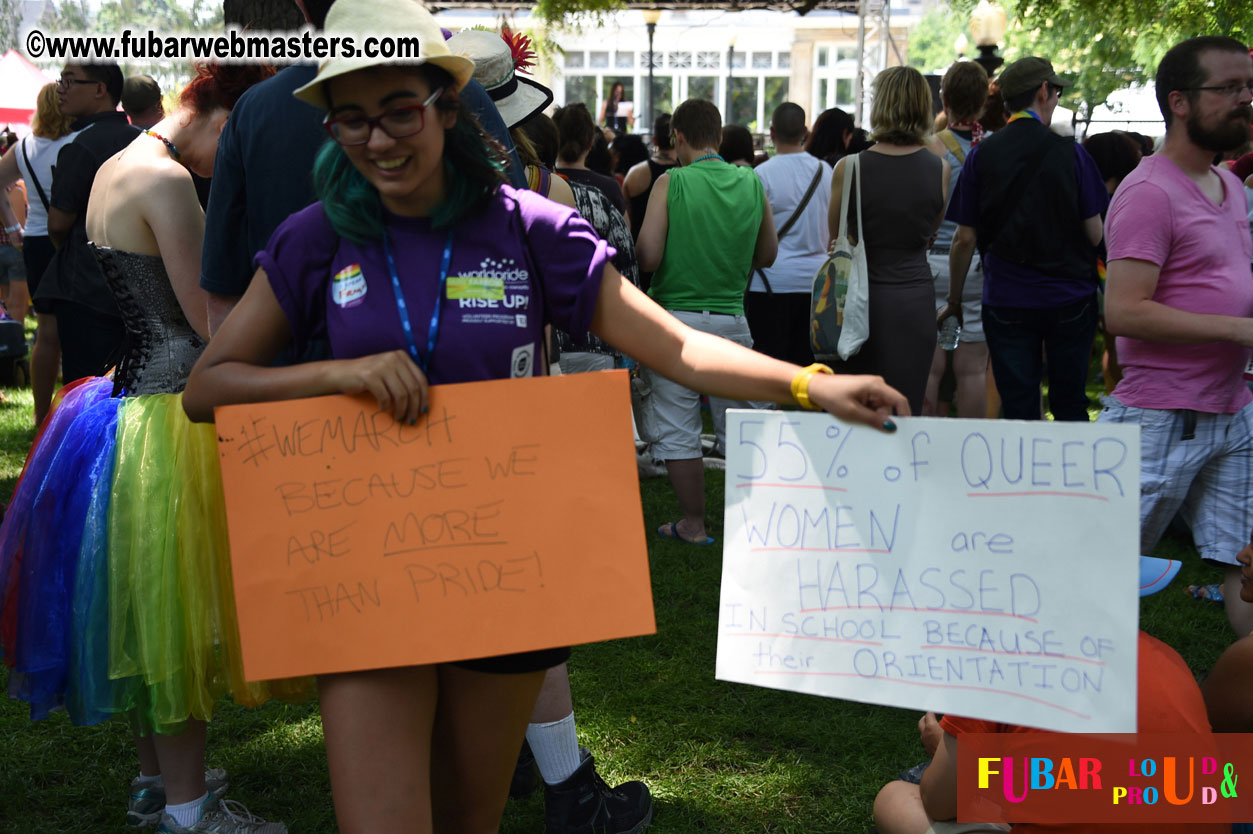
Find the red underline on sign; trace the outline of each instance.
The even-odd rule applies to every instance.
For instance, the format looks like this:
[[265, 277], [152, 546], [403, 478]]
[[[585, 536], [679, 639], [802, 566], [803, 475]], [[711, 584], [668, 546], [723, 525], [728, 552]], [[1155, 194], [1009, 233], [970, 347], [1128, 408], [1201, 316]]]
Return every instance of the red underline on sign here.
[[971, 492], [966, 494], [970, 498], [1011, 497], [1050, 496], [1084, 498], [1109, 502], [1109, 497], [1096, 494], [1067, 492], [1063, 491], [1013, 491], [1009, 492], [989, 492], [983, 493]]
[[832, 486], [779, 483], [751, 482], [737, 483], [735, 488], [758, 487], [764, 487], [794, 489], [811, 489], [842, 492], [847, 492], [847, 488]]
[[722, 636], [735, 637], [763, 637], [818, 641], [822, 642], [845, 643], [870, 646], [883, 646], [883, 642], [838, 638], [832, 638], [804, 635], [795, 635], [775, 633], [743, 632], [723, 632]]
[[1059, 654], [1014, 652], [1005, 650], [985, 649], [974, 647], [925, 644], [919, 648], [926, 650], [936, 650], [934, 649], [983, 653], [1026, 658], [1046, 658], [1086, 663], [1101, 666], [1105, 666], [1105, 661]]
[[883, 549], [859, 548], [809, 548], [787, 547], [758, 547], [750, 549], [750, 552], [807, 552], [830, 553], [858, 553], [881, 554], [890, 554], [891, 550]]
[[1070, 714], [1084, 720], [1090, 720], [1091, 716], [1033, 696], [992, 688], [938, 683], [929, 681], [912, 681], [882, 676], [866, 676], [854, 673], [789, 671], [785, 670], [756, 670], [753, 674], [757, 676], [776, 675], [785, 675], [811, 677], [846, 677], [878, 680], [916, 686], [992, 693], [1026, 700]]
[[977, 611], [957, 609], [928, 609], [898, 608], [885, 609], [861, 606], [833, 606], [822, 608], [802, 609], [797, 613], [818, 613], [828, 611], [867, 611], [881, 613], [947, 614], [954, 614], [974, 616], [985, 616], [1008, 617], [1033, 623], [1037, 623], [1036, 619], [1022, 615], [1018, 615], [1008, 612]]

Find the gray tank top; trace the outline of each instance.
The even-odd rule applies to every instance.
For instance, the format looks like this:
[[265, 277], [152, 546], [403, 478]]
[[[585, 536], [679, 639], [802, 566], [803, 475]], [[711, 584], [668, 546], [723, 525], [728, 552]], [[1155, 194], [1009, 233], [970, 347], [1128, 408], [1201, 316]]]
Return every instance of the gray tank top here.
[[867, 259], [871, 280], [878, 283], [897, 283], [932, 282], [932, 277], [926, 258], [927, 244], [946, 200], [942, 191], [942, 160], [926, 148], [904, 156], [894, 156], [868, 151], [859, 153], [861, 177], [861, 203]]

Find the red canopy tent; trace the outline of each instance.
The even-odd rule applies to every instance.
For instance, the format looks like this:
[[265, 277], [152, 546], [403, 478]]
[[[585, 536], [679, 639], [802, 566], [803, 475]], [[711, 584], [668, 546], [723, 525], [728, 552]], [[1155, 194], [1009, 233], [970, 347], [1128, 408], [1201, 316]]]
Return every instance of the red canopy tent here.
[[37, 94], [42, 87], [53, 80], [37, 67], [15, 50], [10, 49], [0, 60], [0, 124], [25, 125], [33, 115], [36, 107]]

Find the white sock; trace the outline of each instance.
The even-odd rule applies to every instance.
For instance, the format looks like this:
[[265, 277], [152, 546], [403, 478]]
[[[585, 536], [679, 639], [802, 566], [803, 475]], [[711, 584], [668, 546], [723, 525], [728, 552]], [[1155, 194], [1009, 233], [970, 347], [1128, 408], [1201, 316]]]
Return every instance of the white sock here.
[[581, 760], [576, 731], [574, 715], [572, 711], [568, 716], [557, 721], [545, 723], [532, 723], [528, 725], [526, 737], [545, 782], [549, 785], [556, 785], [566, 781], [579, 767]]
[[154, 776], [146, 776], [141, 772], [133, 782], [136, 786], [143, 787], [150, 787], [162, 785], [162, 778], [160, 773]]
[[190, 827], [199, 821], [202, 815], [202, 807], [209, 797], [207, 791], [204, 795], [190, 802], [175, 805], [167, 804], [165, 808], [165, 813], [171, 816], [180, 827]]

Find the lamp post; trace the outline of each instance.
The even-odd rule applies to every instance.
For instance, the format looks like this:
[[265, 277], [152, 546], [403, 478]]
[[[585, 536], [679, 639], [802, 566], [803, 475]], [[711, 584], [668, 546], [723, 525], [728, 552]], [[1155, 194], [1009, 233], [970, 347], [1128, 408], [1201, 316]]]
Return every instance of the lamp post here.
[[974, 60], [984, 67], [990, 77], [993, 77], [997, 69], [1004, 63], [1004, 59], [996, 54], [997, 47], [1005, 32], [1006, 26], [1006, 13], [1003, 7], [988, 0], [980, 0], [970, 18], [970, 31], [980, 54]]
[[650, 131], [655, 121], [654, 96], [654, 38], [656, 26], [661, 15], [661, 9], [645, 9], [642, 13], [646, 25], [648, 37], [648, 51], [647, 55], [648, 79], [647, 112], [647, 121], [644, 126]]
[[734, 50], [736, 38], [733, 34], [729, 41], [727, 56], [727, 78], [726, 101], [726, 111], [723, 118], [724, 124], [730, 124], [732, 116], [732, 106], [733, 102], [732, 95], [733, 65]]

